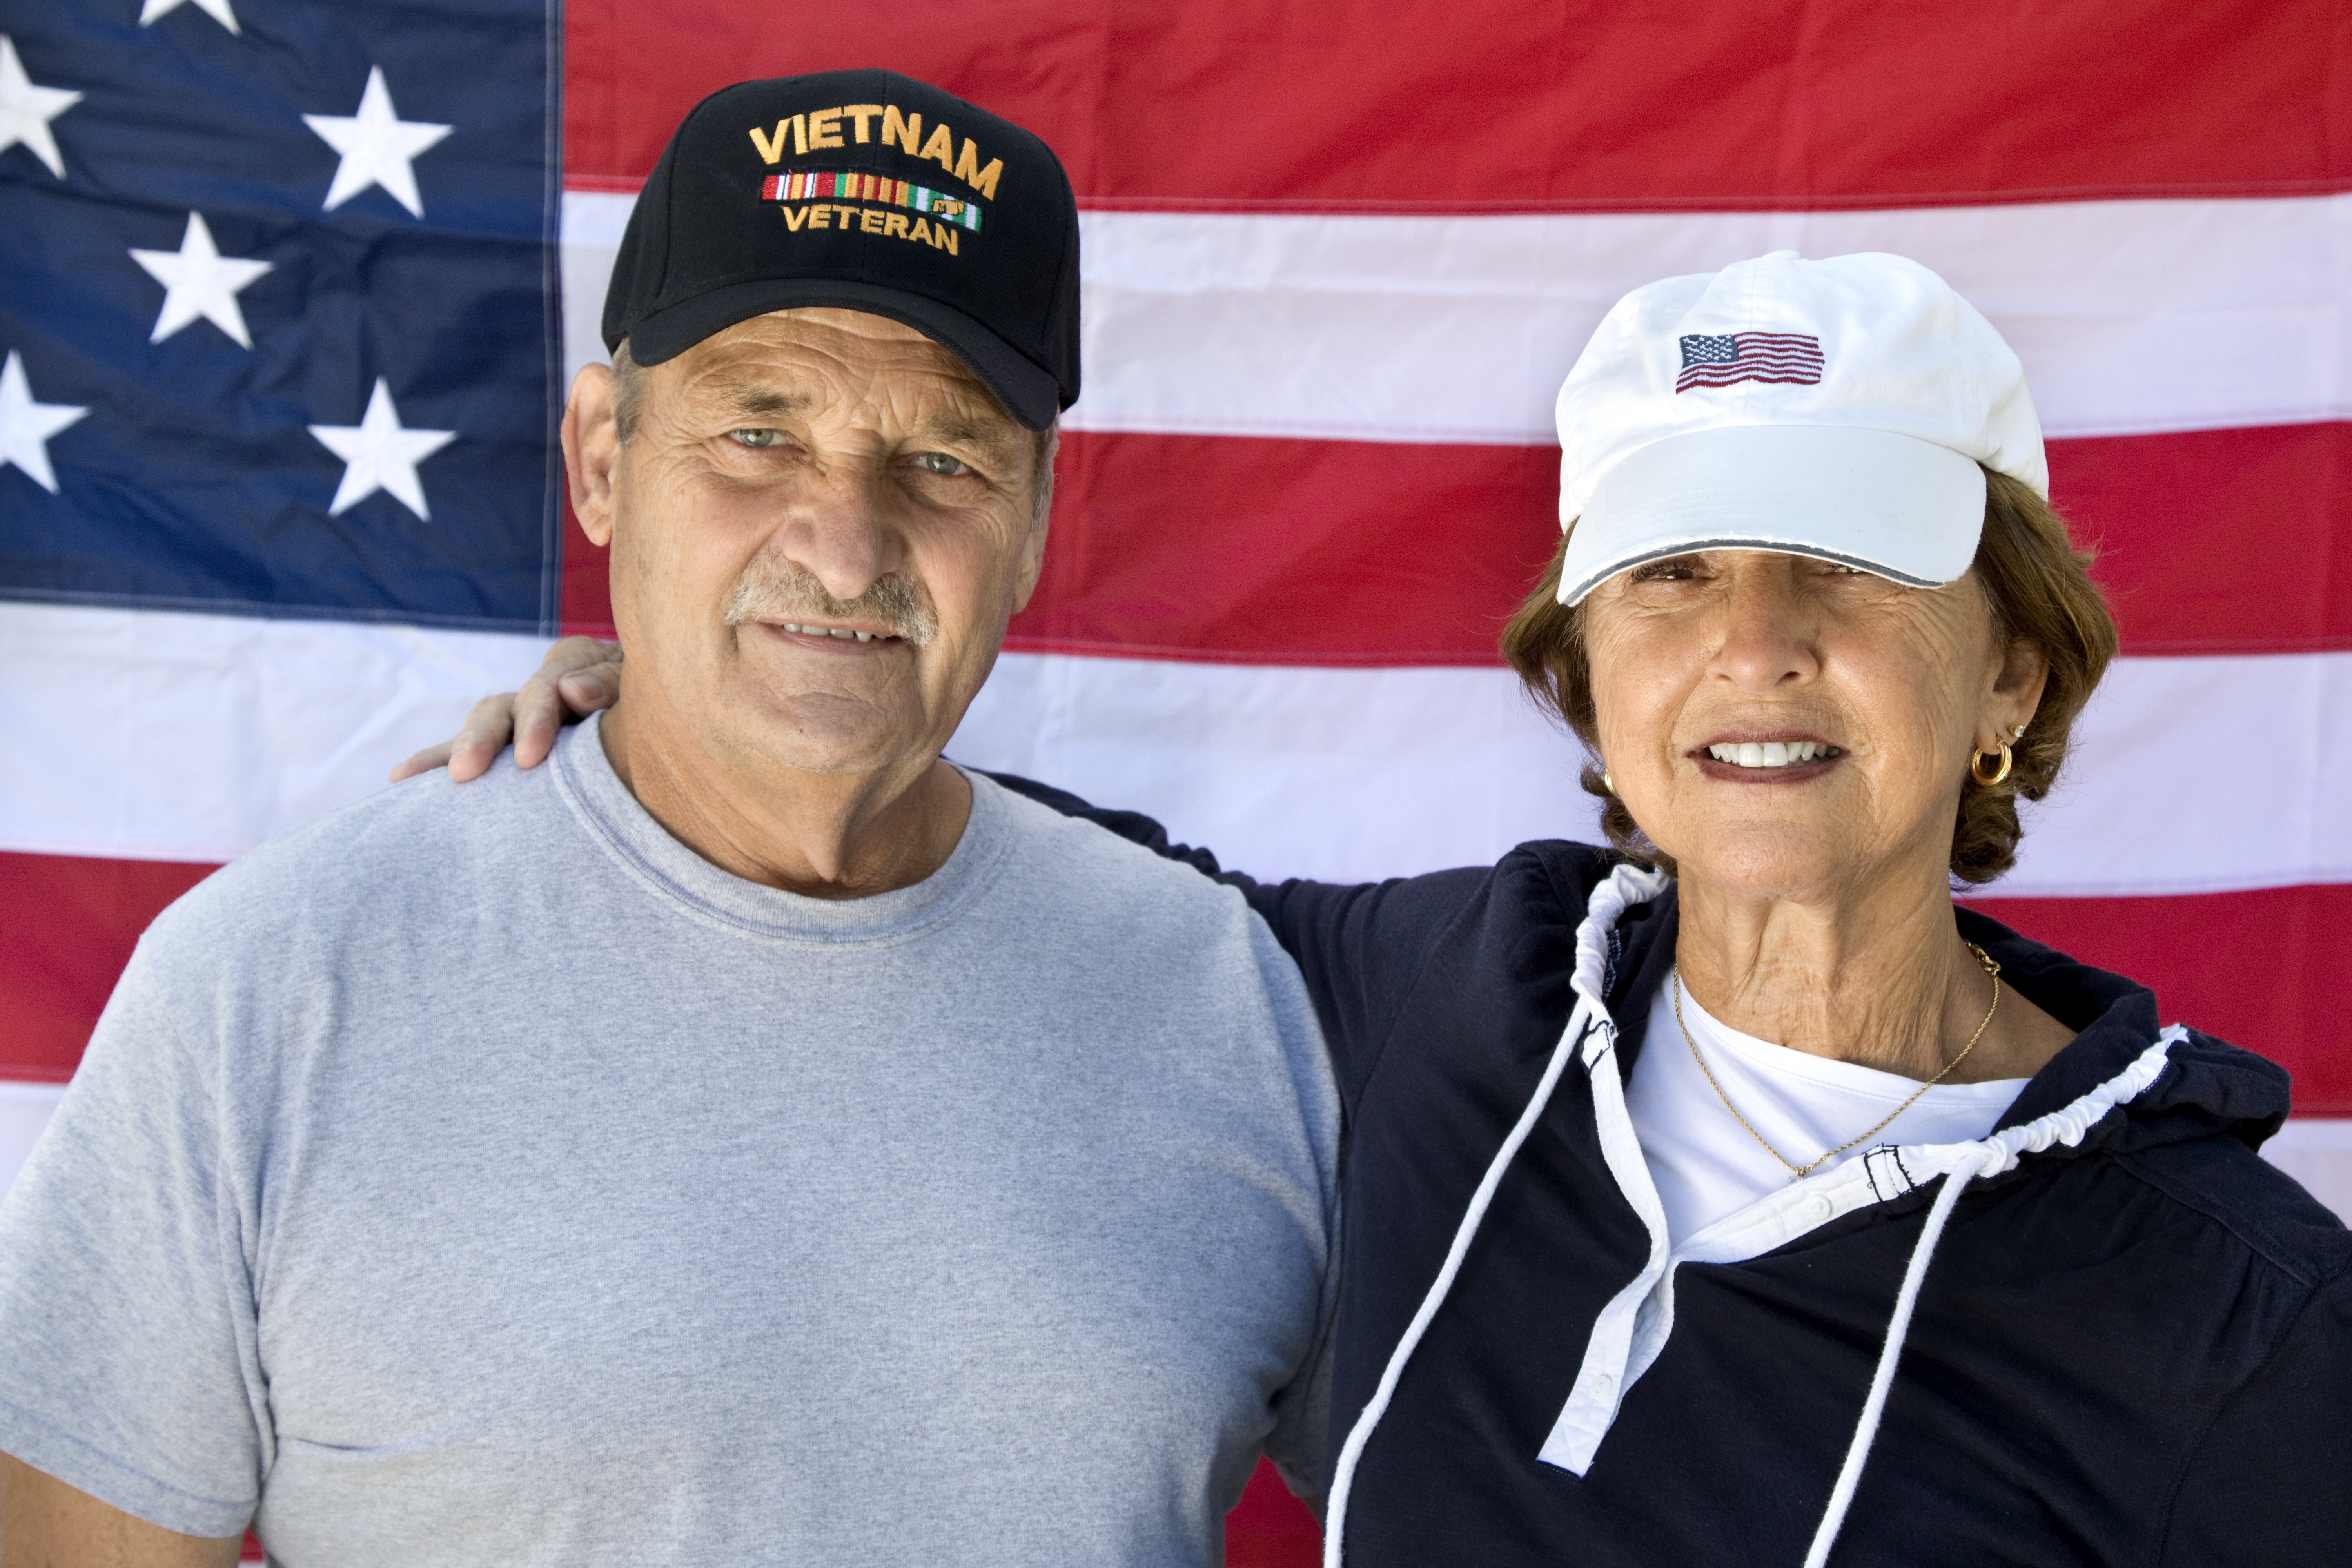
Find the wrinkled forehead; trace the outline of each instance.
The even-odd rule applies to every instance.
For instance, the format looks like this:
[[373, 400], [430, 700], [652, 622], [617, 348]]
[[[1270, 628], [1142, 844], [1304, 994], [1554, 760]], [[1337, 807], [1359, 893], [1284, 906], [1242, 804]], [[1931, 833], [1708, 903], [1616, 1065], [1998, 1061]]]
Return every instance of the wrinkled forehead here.
[[814, 419], [829, 416], [876, 414], [889, 419], [950, 419], [1013, 439], [1024, 432], [956, 353], [910, 326], [877, 314], [836, 308], [800, 308], [756, 316], [706, 339], [654, 371], [691, 408]]

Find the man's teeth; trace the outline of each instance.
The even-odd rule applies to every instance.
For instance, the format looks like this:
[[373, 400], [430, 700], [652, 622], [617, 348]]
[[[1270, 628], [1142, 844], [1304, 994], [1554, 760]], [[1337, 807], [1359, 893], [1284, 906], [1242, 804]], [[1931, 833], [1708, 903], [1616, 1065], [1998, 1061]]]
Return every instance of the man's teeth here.
[[826, 636], [865, 643], [874, 640], [877, 634], [870, 634], [840, 627], [828, 627], [783, 623], [783, 628], [790, 632], [814, 636]]
[[1778, 768], [1828, 758], [1838, 754], [1836, 748], [1822, 742], [1751, 742], [1714, 744], [1707, 749], [1713, 760], [1747, 768]]

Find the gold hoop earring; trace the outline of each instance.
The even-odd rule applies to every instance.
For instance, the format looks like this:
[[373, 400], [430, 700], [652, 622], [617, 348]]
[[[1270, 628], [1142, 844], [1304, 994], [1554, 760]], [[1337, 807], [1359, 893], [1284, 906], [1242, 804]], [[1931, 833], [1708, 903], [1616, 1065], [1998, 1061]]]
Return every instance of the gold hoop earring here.
[[1969, 771], [1972, 778], [1978, 784], [1988, 788], [2000, 784], [2010, 775], [2012, 764], [2011, 748], [2007, 742], [1997, 742], [2000, 760], [1998, 769], [1989, 775], [1983, 770], [1983, 760], [1990, 754], [1979, 749], [1972, 751]]

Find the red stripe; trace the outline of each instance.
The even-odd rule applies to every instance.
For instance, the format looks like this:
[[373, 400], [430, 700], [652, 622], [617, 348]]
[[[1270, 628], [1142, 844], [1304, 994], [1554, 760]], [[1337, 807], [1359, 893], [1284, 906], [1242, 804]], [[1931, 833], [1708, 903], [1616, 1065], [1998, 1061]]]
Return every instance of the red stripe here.
[[608, 552], [592, 544], [582, 531], [567, 495], [562, 505], [563, 515], [560, 604], [560, 627], [565, 635], [588, 634], [612, 639], [614, 636], [608, 574]]
[[1765, 0], [1737, 7], [1699, 0], [1553, 8], [1433, 0], [1268, 8], [1251, 0], [1134, 6], [1097, 0], [802, 7], [787, 30], [756, 0], [572, 0], [566, 9], [568, 177], [582, 188], [641, 182], [684, 111], [714, 89], [751, 77], [883, 64], [940, 85], [1035, 131], [1060, 153], [1083, 199], [1100, 205], [1355, 211], [1798, 208], [2164, 195], [2318, 192], [2352, 184], [2352, 15], [2336, 0], [2194, 5], [2172, 0], [1993, 0], [1975, 5], [1886, 5], [1876, 0]]
[[[1075, 432], [1065, 437], [1046, 575], [1008, 643], [1016, 649], [1283, 664], [1495, 664], [1499, 630], [1555, 546], [1559, 452], [1549, 447], [1453, 447]], [[2352, 647], [2352, 424], [2334, 424], [2053, 442], [2053, 491], [2081, 538], [2102, 546], [2100, 565], [2130, 652], [2143, 654], [2308, 652]], [[575, 552], [567, 569], [567, 619], [609, 625], [601, 595], [570, 592], [597, 570]]]
[[1762, 367], [1743, 368], [1722, 374], [1685, 372], [1677, 383], [1677, 393], [1694, 386], [1724, 386], [1742, 383], [1755, 383], [1769, 384], [1817, 384], [1821, 378], [1818, 369], [1807, 374], [1769, 374]]
[[[1496, 663], [1499, 629], [1555, 545], [1559, 452], [1551, 447], [1453, 447], [1072, 432], [1065, 437], [1046, 575], [1008, 643], [1016, 649], [1272, 663], [1344, 665]], [[2332, 424], [2052, 442], [2053, 490], [2083, 540], [2095, 542], [2128, 652], [2142, 654], [2313, 652], [2352, 647], [2352, 424]], [[610, 630], [604, 559], [567, 520], [563, 612], [567, 630]]]
[[1073, 433], [1064, 437], [1045, 574], [1030, 608], [1014, 622], [1008, 646], [1017, 649], [1327, 665], [1493, 664], [1500, 629], [1556, 543], [1559, 452], [1545, 447], [1449, 447], [1297, 440]]
[[[1007, 639], [1015, 650], [1316, 665], [1496, 664], [1499, 630], [1555, 545], [1559, 451], [1549, 447], [1451, 447], [1073, 432], [1064, 436], [1051, 546], [1039, 592]], [[2335, 424], [2052, 442], [2053, 492], [2081, 541], [2093, 543], [2129, 654], [2312, 653], [2352, 647], [2352, 425]], [[604, 554], [588, 544], [567, 512], [562, 615], [566, 631], [612, 632]]]
[[2352, 1116], [2352, 1028], [2346, 1026], [2346, 997], [2352, 994], [2352, 945], [2342, 939], [2352, 924], [2352, 886], [2326, 886], [2195, 896], [2065, 900], [1972, 900], [1971, 904], [2026, 934], [2097, 966], [2134, 976], [2156, 989], [2164, 1022], [2180, 1021], [2277, 1060], [2294, 1075], [2294, 1110], [2301, 1116]]
[[215, 868], [211, 866], [0, 853], [0, 1078], [63, 1082], [70, 1074], [136, 939], [155, 914]]
[[1260, 1459], [1237, 1507], [1227, 1516], [1225, 1568], [1318, 1568], [1321, 1561], [1322, 1533], [1314, 1515], [1290, 1493], [1272, 1464]]
[[[2197, 896], [2064, 900], [1980, 900], [1975, 905], [2026, 933], [2091, 963], [2133, 975], [2155, 986], [2167, 1020], [2179, 1019], [2277, 1059], [2295, 1073], [2298, 1114], [2352, 1115], [2352, 1049], [2347, 1047], [2344, 999], [2352, 994], [2352, 945], [2340, 938], [2352, 925], [2352, 885]], [[212, 868], [202, 866], [0, 853], [0, 1078], [61, 1081], [68, 1076], [137, 937], [152, 917]]]
[[2051, 442], [2053, 494], [2081, 538], [2099, 545], [2098, 570], [2124, 630], [2126, 651], [2147, 655], [2299, 652], [2352, 649], [2352, 424], [2336, 423]]

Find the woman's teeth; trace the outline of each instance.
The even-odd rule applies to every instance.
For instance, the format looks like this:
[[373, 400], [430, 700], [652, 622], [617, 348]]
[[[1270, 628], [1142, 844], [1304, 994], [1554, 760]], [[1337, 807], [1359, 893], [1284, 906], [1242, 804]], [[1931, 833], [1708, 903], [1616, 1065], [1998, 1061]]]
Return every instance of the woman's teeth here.
[[1840, 754], [1837, 748], [1822, 742], [1748, 742], [1716, 744], [1708, 747], [1708, 753], [1716, 761], [1746, 768], [1778, 768], [1830, 758]]

